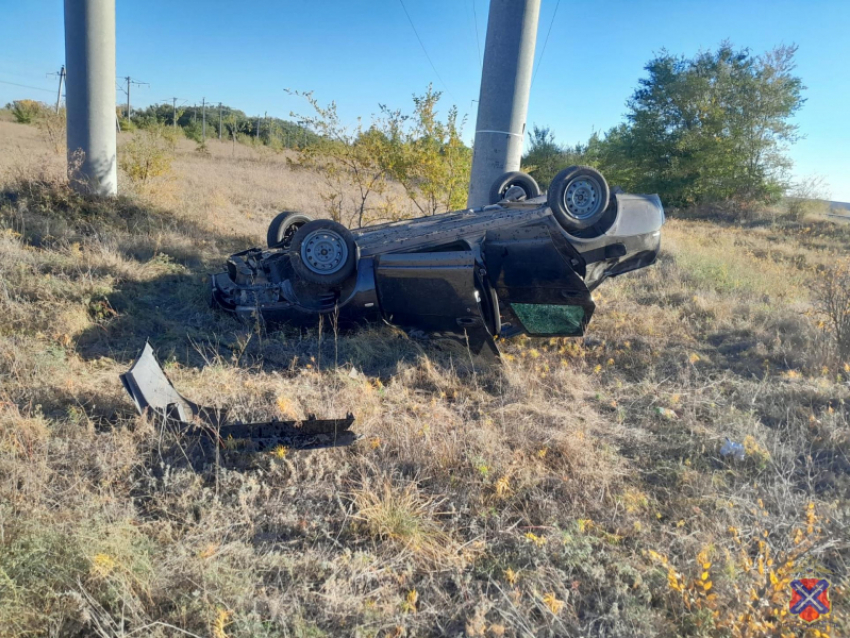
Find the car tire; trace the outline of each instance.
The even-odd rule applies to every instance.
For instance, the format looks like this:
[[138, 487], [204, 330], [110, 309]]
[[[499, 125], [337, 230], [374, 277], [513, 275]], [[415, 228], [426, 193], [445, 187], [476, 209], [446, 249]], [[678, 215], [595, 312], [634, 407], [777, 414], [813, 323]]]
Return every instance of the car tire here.
[[530, 199], [539, 196], [542, 192], [534, 178], [527, 174], [520, 171], [512, 171], [504, 174], [495, 181], [491, 187], [489, 197], [490, 204], [495, 204], [503, 200], [504, 196], [510, 187], [516, 186], [522, 189], [526, 194], [526, 199]]
[[598, 170], [587, 166], [571, 166], [559, 172], [550, 184], [547, 195], [547, 201], [553, 215], [567, 232], [584, 229], [598, 222], [604, 214], [610, 200], [610, 189], [605, 179]]
[[267, 246], [270, 248], [280, 248], [285, 249], [289, 248], [295, 233], [302, 225], [314, 220], [308, 215], [300, 213], [286, 211], [279, 214], [273, 219], [268, 228], [267, 235]]
[[292, 267], [299, 278], [308, 283], [326, 286], [335, 286], [344, 282], [356, 271], [357, 249], [352, 233], [342, 225], [330, 220], [314, 220], [305, 224], [298, 229], [293, 237], [290, 250]]

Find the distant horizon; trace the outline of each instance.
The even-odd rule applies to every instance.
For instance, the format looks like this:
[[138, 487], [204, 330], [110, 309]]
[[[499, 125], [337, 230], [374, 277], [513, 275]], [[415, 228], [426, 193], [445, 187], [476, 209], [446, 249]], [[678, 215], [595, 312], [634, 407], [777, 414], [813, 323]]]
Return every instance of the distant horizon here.
[[[132, 88], [132, 106], [140, 108], [176, 97], [184, 104], [221, 101], [254, 117], [265, 113], [284, 120], [309, 109], [304, 101], [284, 93], [284, 88], [312, 90], [322, 105], [336, 100], [342, 120], [349, 122], [378, 113], [379, 103], [411, 111], [413, 94], [421, 94], [430, 82], [443, 93], [443, 110], [453, 103], [467, 119], [464, 140], [473, 138], [488, 8], [486, 0], [463, 2], [405, 0], [413, 26], [398, 2], [389, 1], [364, 7], [336, 0], [326, 0], [322, 7], [296, 11], [284, 3], [257, 0], [243, 27], [233, 28], [233, 16], [193, 1], [176, 4], [155, 0], [143, 4], [117, 4], [117, 81], [127, 75], [151, 85]], [[711, 6], [662, 0], [610, 0], [594, 5], [593, 18], [577, 22], [574, 8], [557, 0], [542, 0], [527, 127], [548, 126], [561, 144], [585, 143], [593, 132], [603, 133], [624, 120], [626, 101], [646, 74], [642, 66], [663, 49], [688, 57], [728, 41], [759, 54], [783, 43], [799, 45], [797, 72], [808, 89], [802, 94], [807, 101], [794, 120], [804, 138], [789, 148], [795, 180], [819, 174], [829, 185], [829, 199], [850, 203], [850, 128], [843, 121], [841, 105], [850, 102], [850, 81], [837, 81], [833, 61], [850, 59], [850, 43], [842, 31], [850, 21], [850, 2], [819, 0], [805, 5], [787, 0], [720, 0]], [[63, 4], [58, 0], [33, 0], [5, 7], [0, 36], [0, 105], [22, 98], [56, 101], [56, 76], [64, 58]], [[799, 9], [804, 6], [825, 19], [799, 20]], [[122, 93], [118, 88], [116, 106], [122, 105]]]

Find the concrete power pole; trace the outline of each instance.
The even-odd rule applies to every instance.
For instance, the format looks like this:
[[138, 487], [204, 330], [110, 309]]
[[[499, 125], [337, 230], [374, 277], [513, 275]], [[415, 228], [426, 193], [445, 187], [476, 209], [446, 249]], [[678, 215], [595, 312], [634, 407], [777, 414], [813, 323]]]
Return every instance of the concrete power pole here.
[[519, 170], [524, 138], [540, 6], [540, 0], [491, 0], [485, 46], [468, 202], [468, 207], [473, 208], [488, 205], [489, 191], [493, 183], [502, 173]]
[[206, 132], [206, 125], [205, 104], [206, 106], [205, 98], [202, 98], [202, 142], [205, 142]]
[[175, 128], [176, 130], [177, 124], [177, 117], [176, 102], [178, 98], [174, 97], [173, 99], [172, 97], [173, 111], [173, 128]]
[[55, 112], [58, 113], [61, 105], [62, 88], [66, 75], [65, 65], [63, 65], [58, 73], [53, 75], [58, 75], [59, 79], [59, 84], [55, 109]]
[[64, 7], [65, 28], [65, 51], [67, 70], [66, 94], [68, 169], [70, 182], [75, 189], [81, 192], [109, 196], [117, 196], [116, 136], [115, 41], [115, 0], [65, 0]]
[[221, 142], [222, 136], [222, 103], [220, 102], [218, 106], [219, 108], [218, 134], [218, 137]]
[[133, 81], [130, 76], [122, 78], [126, 81], [127, 87], [125, 91], [127, 97], [126, 108], [126, 115], [128, 122], [131, 118], [131, 98], [130, 100], [131, 85], [134, 84], [141, 86], [142, 85], [149, 85], [148, 83], [144, 82]]
[[126, 93], [127, 97], [126, 110], [126, 115], [128, 122], [131, 118], [131, 100], [130, 96], [131, 86], [131, 79], [128, 75], [125, 79], [127, 84]]

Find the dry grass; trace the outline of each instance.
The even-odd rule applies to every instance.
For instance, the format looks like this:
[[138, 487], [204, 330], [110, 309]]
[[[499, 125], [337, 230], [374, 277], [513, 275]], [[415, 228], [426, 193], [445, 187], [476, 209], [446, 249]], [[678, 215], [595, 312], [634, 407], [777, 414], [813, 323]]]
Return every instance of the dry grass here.
[[[261, 335], [207, 308], [205, 275], [219, 268], [229, 252], [261, 241], [272, 213], [285, 207], [318, 214], [315, 175], [289, 170], [284, 156], [212, 142], [208, 156], [181, 141], [169, 176], [159, 179], [113, 203], [75, 198], [61, 187], [62, 163], [36, 129], [0, 121], [0, 552], [0, 636], [309, 636], [798, 636], [805, 632], [782, 611], [791, 561], [815, 560], [834, 573], [832, 636], [846, 635], [850, 428], [847, 421], [848, 374], [818, 310], [809, 281], [850, 247], [848, 232], [821, 219], [749, 218], [745, 225], [674, 219], [665, 228], [665, 250], [656, 267], [604, 284], [591, 332], [585, 340], [520, 340], [506, 343], [503, 365], [481, 366], [455, 343], [413, 341], [399, 331], [378, 327], [343, 335], [291, 332]], [[226, 449], [217, 457], [178, 433], [162, 431], [136, 417], [117, 380], [149, 336], [176, 387], [199, 402], [226, 406], [243, 419], [355, 412], [363, 440], [350, 449], [249, 455]], [[739, 463], [718, 454], [726, 437], [744, 443], [748, 457]]]

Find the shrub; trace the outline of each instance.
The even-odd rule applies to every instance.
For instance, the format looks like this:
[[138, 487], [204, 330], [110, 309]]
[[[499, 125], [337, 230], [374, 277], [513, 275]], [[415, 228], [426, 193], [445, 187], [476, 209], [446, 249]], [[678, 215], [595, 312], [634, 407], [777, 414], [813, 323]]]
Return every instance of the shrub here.
[[119, 159], [121, 166], [133, 182], [146, 183], [151, 179], [169, 173], [173, 159], [176, 142], [176, 133], [172, 128], [162, 125], [158, 125], [143, 130], [137, 131], [132, 140], [122, 149]]
[[41, 132], [44, 139], [54, 152], [59, 153], [64, 153], [66, 146], [67, 119], [65, 108], [61, 109], [57, 112], [52, 109], [44, 108], [34, 123]]
[[183, 126], [182, 130], [186, 137], [196, 142], [201, 143], [203, 140], [203, 125], [201, 121], [195, 120], [189, 122], [187, 125]]
[[18, 123], [27, 124], [33, 123], [44, 111], [48, 110], [47, 106], [40, 102], [32, 100], [21, 100], [12, 102], [12, 113]]
[[850, 261], [844, 261], [823, 271], [815, 282], [814, 293], [816, 304], [824, 316], [823, 324], [832, 337], [836, 353], [844, 361], [850, 360]]
[[785, 198], [785, 204], [787, 216], [795, 220], [802, 220], [808, 213], [827, 212], [829, 195], [824, 177], [818, 176], [809, 176], [794, 184]]
[[[441, 94], [429, 86], [423, 95], [413, 97], [414, 111], [411, 116], [381, 105], [381, 117], [373, 118], [368, 128], [360, 119], [354, 127], [347, 127], [339, 117], [335, 102], [323, 108], [311, 93], [293, 93], [306, 99], [314, 111], [311, 115], [299, 116], [299, 125], [308, 129], [315, 137], [313, 142], [304, 147], [298, 165], [318, 172], [325, 178], [328, 194], [322, 196], [332, 219], [359, 226], [378, 221], [394, 221], [405, 215], [390, 197], [385, 197], [390, 179], [401, 185], [410, 203], [424, 216], [461, 208], [465, 206], [472, 154], [462, 140], [463, 119], [459, 117], [456, 106], [449, 108], [443, 121], [438, 116], [437, 107]], [[356, 196], [347, 198], [341, 193], [352, 188], [358, 192]]]

